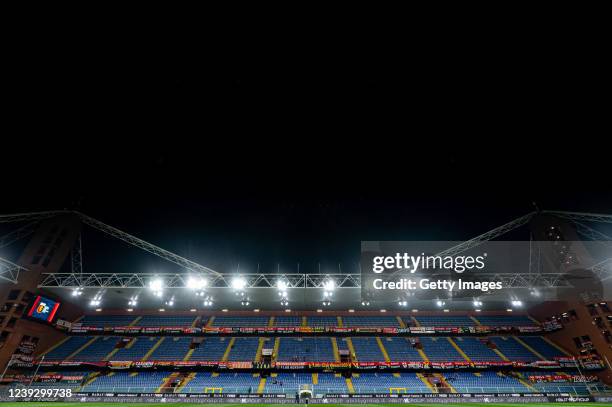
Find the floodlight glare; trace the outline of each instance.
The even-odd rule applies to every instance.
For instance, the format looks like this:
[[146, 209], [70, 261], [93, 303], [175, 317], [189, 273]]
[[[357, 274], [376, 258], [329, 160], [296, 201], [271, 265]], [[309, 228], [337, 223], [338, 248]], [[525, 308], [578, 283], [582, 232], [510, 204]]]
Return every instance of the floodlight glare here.
[[149, 284], [150, 289], [154, 291], [161, 291], [162, 289], [163, 284], [162, 280], [158, 279], [152, 280]]
[[335, 282], [332, 280], [328, 280], [328, 281], [324, 283], [324, 289], [327, 291], [333, 291], [335, 288]]
[[277, 286], [280, 291], [285, 291], [288, 287], [286, 282], [282, 280], [280, 280], [277, 282]]
[[190, 277], [189, 278], [187, 282], [187, 287], [194, 290], [200, 290], [205, 287], [207, 286], [207, 280], [203, 278], [197, 277], [192, 277], [194, 276]]
[[523, 305], [522, 301], [518, 300], [512, 300], [511, 304], [512, 304], [513, 307], [521, 307]]
[[482, 302], [478, 300], [474, 300], [473, 303], [473, 304], [475, 307], [479, 307], [483, 305], [483, 303]]
[[245, 288], [247, 283], [245, 279], [241, 277], [237, 277], [233, 279], [231, 283], [232, 288], [236, 290], [241, 290]]
[[437, 300], [436, 303], [437, 306], [440, 307], [444, 306], [445, 304], [445, 302], [440, 300]]

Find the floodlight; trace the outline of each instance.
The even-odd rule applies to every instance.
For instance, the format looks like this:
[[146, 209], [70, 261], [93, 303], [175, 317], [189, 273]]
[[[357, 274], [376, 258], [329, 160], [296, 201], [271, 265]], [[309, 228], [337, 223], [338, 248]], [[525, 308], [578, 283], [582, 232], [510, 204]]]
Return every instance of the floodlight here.
[[445, 302], [440, 300], [437, 300], [436, 303], [437, 306], [440, 307], [444, 306], [445, 304]]
[[327, 291], [333, 291], [335, 288], [335, 283], [333, 280], [329, 280], [324, 283], [324, 289]]
[[187, 287], [194, 290], [200, 290], [203, 288], [207, 286], [207, 280], [203, 278], [200, 277], [196, 277], [190, 276], [187, 282]]
[[484, 304], [482, 302], [478, 300], [474, 300], [473, 303], [474, 307], [480, 307]]
[[150, 289], [157, 292], [162, 290], [163, 286], [163, 283], [161, 279], [154, 279], [156, 280], [152, 280], [149, 284]]
[[285, 291], [288, 287], [286, 282], [282, 280], [280, 280], [277, 282], [277, 286], [280, 291]]
[[236, 290], [243, 290], [246, 286], [247, 283], [245, 279], [241, 277], [237, 277], [233, 279], [231, 283], [232, 288]]

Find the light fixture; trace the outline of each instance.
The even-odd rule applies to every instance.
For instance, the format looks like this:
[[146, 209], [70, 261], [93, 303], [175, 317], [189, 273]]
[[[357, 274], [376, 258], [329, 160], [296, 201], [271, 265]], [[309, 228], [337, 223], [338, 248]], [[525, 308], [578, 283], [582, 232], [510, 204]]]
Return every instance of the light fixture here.
[[190, 289], [196, 290], [200, 290], [207, 286], [207, 280], [205, 278], [190, 276], [187, 282], [187, 287]]
[[236, 290], [240, 291], [243, 290], [245, 288], [247, 283], [245, 279], [241, 277], [236, 277], [232, 280], [231, 285], [234, 290]]
[[286, 291], [286, 290], [288, 287], [286, 282], [282, 280], [278, 280], [277, 284], [277, 288], [281, 291]]
[[194, 308], [190, 309], [190, 312], [196, 312], [196, 309], [192, 309]]
[[326, 291], [334, 291], [335, 287], [335, 281], [330, 279], [325, 282], [323, 286]]
[[474, 307], [480, 307], [484, 304], [482, 302], [478, 300], [474, 300], [473, 303]]
[[445, 304], [445, 302], [441, 300], [437, 300], [436, 303], [437, 306], [439, 307], [443, 307]]
[[511, 303], [513, 307], [521, 307], [523, 305], [522, 301], [518, 300], [512, 300]]
[[406, 307], [408, 304], [408, 302], [404, 300], [400, 301], [398, 303], [399, 306]]
[[368, 301], [362, 301], [361, 304], [363, 306], [369, 306], [370, 304], [370, 302]]
[[133, 309], [132, 308], [128, 308], [127, 311], [128, 312], [133, 312]]
[[157, 292], [162, 291], [163, 287], [163, 283], [161, 279], [153, 279], [149, 284], [150, 289], [155, 292]]

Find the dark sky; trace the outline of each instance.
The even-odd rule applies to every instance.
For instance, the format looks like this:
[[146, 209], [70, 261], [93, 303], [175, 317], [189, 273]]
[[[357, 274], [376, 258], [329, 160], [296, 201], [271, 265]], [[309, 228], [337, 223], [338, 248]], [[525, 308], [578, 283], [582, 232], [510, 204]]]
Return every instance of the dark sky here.
[[454, 54], [452, 59], [414, 59], [406, 66], [371, 55], [351, 57], [332, 52], [252, 58], [250, 53], [222, 59], [205, 52], [189, 59], [163, 48], [125, 48], [86, 53], [77, 58], [54, 54], [39, 65], [26, 65], [10, 84], [9, 133], [5, 132], [2, 155], [5, 181], [0, 206], [3, 213], [73, 208], [208, 265], [226, 269], [241, 264], [314, 263], [319, 262], [350, 264], [357, 259], [359, 240], [466, 239], [535, 209], [534, 201], [540, 208], [612, 213], [610, 153], [601, 136], [609, 134], [608, 112], [590, 92], [602, 93], [609, 87], [598, 62], [585, 57], [579, 67], [558, 63], [562, 55], [492, 53], [484, 60], [475, 58], [476, 53]]

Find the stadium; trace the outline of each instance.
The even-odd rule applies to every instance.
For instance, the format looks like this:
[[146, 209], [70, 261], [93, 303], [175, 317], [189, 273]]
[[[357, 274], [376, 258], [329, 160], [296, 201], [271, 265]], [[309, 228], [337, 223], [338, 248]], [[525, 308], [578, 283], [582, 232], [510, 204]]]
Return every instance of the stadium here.
[[[370, 298], [360, 271], [322, 270], [306, 273], [284, 267], [270, 272], [231, 271], [223, 274], [77, 211], [55, 211], [1, 215], [0, 251], [17, 255], [0, 259], [0, 339], [1, 394], [4, 402], [20, 401], [279, 404], [286, 403], [343, 404], [368, 403], [525, 403], [610, 401], [612, 379], [610, 326], [612, 319], [607, 282], [612, 271], [609, 250], [611, 240], [602, 230], [612, 222], [612, 215], [537, 210], [440, 252], [448, 256], [473, 253], [488, 243], [519, 236], [528, 243], [524, 268], [514, 263], [509, 270], [497, 270], [491, 278], [504, 283], [504, 290], [444, 297], [424, 294]], [[117, 242], [125, 249], [147, 254], [176, 268], [174, 272], [88, 272], [87, 253], [97, 249], [84, 243], [89, 232]], [[438, 269], [436, 279], [446, 275]]]

